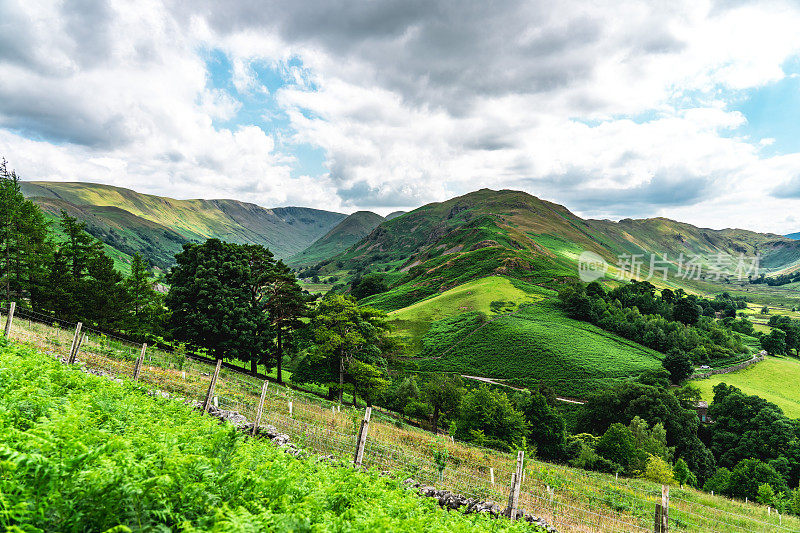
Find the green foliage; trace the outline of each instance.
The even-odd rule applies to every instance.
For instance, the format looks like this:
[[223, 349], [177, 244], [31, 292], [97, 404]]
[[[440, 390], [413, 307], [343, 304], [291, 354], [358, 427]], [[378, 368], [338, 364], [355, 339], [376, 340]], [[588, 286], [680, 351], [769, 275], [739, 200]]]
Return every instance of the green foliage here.
[[330, 466], [312, 459], [296, 459], [268, 443], [248, 438], [231, 426], [194, 412], [182, 404], [150, 396], [133, 383], [122, 384], [87, 374], [30, 351], [0, 346], [0, 493], [2, 497], [0, 528], [11, 531], [270, 531], [528, 531], [528, 524], [444, 512], [435, 500], [416, 496], [391, 477]]
[[461, 403], [459, 416], [456, 421], [456, 428], [455, 435], [462, 440], [471, 440], [475, 438], [474, 432], [481, 432], [485, 437], [484, 445], [503, 450], [510, 450], [516, 448], [524, 448], [527, 428], [523, 414], [515, 409], [505, 394], [483, 385], [466, 394]]
[[138, 253], [133, 256], [131, 266], [131, 274], [122, 282], [132, 309], [127, 320], [126, 330], [139, 335], [151, 334], [158, 329], [163, 313], [163, 297], [153, 289], [154, 282], [142, 257]]
[[[655, 294], [655, 287], [647, 282], [634, 281], [610, 292], [594, 291], [589, 294], [581, 283], [564, 288], [559, 294], [563, 307], [571, 317], [596, 324], [602, 328], [661, 352], [677, 351], [688, 354], [694, 363], [701, 363], [730, 356], [747, 351], [739, 336], [733, 334], [729, 329], [709, 318], [699, 318], [700, 309], [708, 310], [708, 315], [714, 315], [716, 307], [731, 305], [735, 314], [736, 303], [730, 299], [708, 301], [691, 296], [667, 301]], [[686, 363], [682, 361], [674, 368], [681, 371], [673, 377], [685, 374]], [[689, 308], [697, 311], [697, 319], [687, 315]]]
[[[717, 458], [720, 465], [731, 468], [735, 465], [742, 465], [745, 460], [765, 461], [764, 467], [768, 467], [777, 473], [782, 480], [780, 486], [766, 479], [776, 490], [784, 490], [786, 484], [796, 485], [800, 479], [795, 457], [800, 456], [800, 443], [797, 438], [800, 428], [800, 421], [788, 419], [778, 407], [759, 397], [745, 395], [737, 388], [723, 383], [714, 387], [714, 400], [709, 407], [708, 414], [714, 421], [711, 436], [711, 449]], [[749, 496], [754, 499], [756, 487], [752, 486], [749, 491]]]
[[727, 494], [730, 486], [731, 471], [728, 468], [720, 467], [714, 473], [703, 485], [703, 490], [707, 492], [713, 492], [716, 494]]
[[352, 297], [335, 294], [329, 294], [317, 304], [312, 317], [312, 326], [316, 343], [312, 350], [298, 364], [293, 375], [293, 382], [310, 382], [328, 386], [330, 399], [337, 395], [340, 402], [346, 386], [356, 393], [361, 394], [369, 402], [376, 398], [388, 384], [381, 376], [385, 374], [386, 363], [385, 354], [396, 347], [388, 336], [385, 312], [366, 306], [359, 306]]
[[536, 447], [537, 456], [543, 459], [553, 461], [560, 460], [564, 457], [566, 446], [566, 433], [564, 420], [559, 413], [548, 404], [544, 395], [537, 391], [531, 394], [525, 394], [524, 399], [515, 402], [524, 415], [529, 428], [527, 436], [528, 442]]
[[788, 489], [786, 483], [779, 473], [769, 465], [756, 459], [744, 459], [736, 465], [731, 472], [727, 489], [725, 493], [730, 496], [742, 499], [746, 497], [752, 500], [757, 500], [761, 491], [760, 487], [766, 484], [769, 485], [773, 496], [775, 490], [786, 492]]
[[699, 423], [695, 410], [683, 408], [677, 397], [667, 389], [635, 383], [626, 383], [599, 392], [589, 397], [579, 416], [576, 430], [602, 434], [614, 423], [629, 424], [638, 416], [642, 420], [654, 426], [660, 423], [666, 432], [666, 444], [670, 447], [674, 447], [677, 455], [683, 457], [691, 469], [703, 481], [712, 475], [715, 468], [715, 459], [711, 452], [697, 436]]
[[46, 275], [46, 266], [53, 251], [46, 220], [38, 207], [30, 201], [25, 199], [20, 190], [20, 182], [15, 170], [8, 171], [6, 159], [0, 161], [0, 295], [0, 299], [6, 302], [11, 301], [23, 302], [27, 299], [41, 300], [41, 288]]
[[756, 501], [764, 505], [772, 505], [775, 498], [775, 491], [769, 483], [764, 483], [758, 486]]
[[356, 299], [360, 299], [384, 292], [388, 289], [388, 287], [382, 275], [372, 274], [354, 280], [351, 285], [351, 293]]
[[761, 337], [761, 345], [764, 350], [773, 355], [785, 355], [787, 350], [786, 334], [782, 329], [774, 328], [769, 334]]
[[696, 485], [697, 480], [693, 473], [691, 472], [686, 463], [681, 457], [676, 462], [674, 468], [674, 475], [675, 479], [679, 484], [682, 489], [684, 484], [688, 484], [692, 486]]
[[440, 437], [437, 437], [429, 443], [430, 451], [433, 462], [436, 466], [439, 475], [439, 479], [441, 480], [449, 458], [449, 452], [444, 442]]
[[656, 456], [649, 456], [646, 466], [639, 477], [661, 484], [669, 485], [675, 483], [675, 478], [673, 472], [673, 470], [668, 463], [661, 458]]
[[436, 374], [424, 386], [422, 392], [424, 397], [432, 408], [431, 420], [433, 433], [436, 433], [440, 423], [440, 416], [443, 414], [451, 419], [457, 412], [464, 396], [465, 390], [461, 377], [457, 375], [448, 375]]
[[599, 455], [627, 469], [633, 458], [636, 444], [634, 436], [630, 429], [619, 423], [613, 423], [606, 431], [597, 442], [596, 451]]
[[691, 375], [693, 371], [692, 363], [687, 354], [677, 349], [671, 349], [666, 355], [662, 362], [665, 369], [669, 372], [672, 383], [677, 384], [681, 383]]

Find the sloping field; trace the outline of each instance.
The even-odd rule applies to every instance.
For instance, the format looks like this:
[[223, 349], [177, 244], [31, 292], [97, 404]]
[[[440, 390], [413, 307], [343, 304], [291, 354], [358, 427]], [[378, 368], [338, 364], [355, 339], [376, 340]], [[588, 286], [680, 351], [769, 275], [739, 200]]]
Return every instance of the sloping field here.
[[[437, 472], [431, 454], [433, 435], [374, 411], [363, 462], [371, 472], [355, 473], [349, 468], [334, 469], [313, 460], [295, 460], [265, 444], [241, 437], [227, 425], [191, 412], [179, 402], [144, 395], [148, 386], [186, 398], [203, 399], [213, 367], [150, 349], [137, 384], [129, 381], [139, 347], [92, 331], [82, 348], [77, 365], [119, 376], [121, 383], [89, 376], [58, 363], [51, 355], [65, 356], [73, 331], [19, 317], [13, 324], [11, 338], [26, 341], [50, 353], [46, 356], [29, 349], [9, 348], [0, 339], [0, 378], [0, 412], [0, 454], [0, 490], [5, 498], [1, 523], [15, 531], [30, 530], [43, 519], [62, 521], [48, 524], [46, 530], [107, 530], [125, 520], [133, 531], [160, 530], [183, 519], [176, 531], [211, 531], [500, 531], [511, 526], [507, 522], [438, 511], [430, 500], [423, 501], [398, 489], [397, 480], [409, 477], [476, 498], [505, 502], [515, 456], [444, 440], [449, 455], [442, 477]], [[562, 532], [652, 532], [654, 504], [661, 499], [661, 486], [644, 480], [620, 478], [544, 463], [526, 456], [520, 505], [545, 518]], [[349, 463], [363, 411], [335, 404], [269, 383], [263, 421], [273, 424], [312, 454], [329, 455]], [[758, 533], [800, 531], [798, 518], [769, 511], [766, 507], [717, 497], [687, 488], [672, 487], [670, 494], [670, 531]], [[253, 420], [263, 382], [223, 368], [215, 391], [221, 408], [236, 410]], [[86, 494], [98, 495], [88, 503], [104, 502], [102, 506], [87, 505]], [[50, 514], [34, 514], [37, 504]], [[385, 470], [395, 473], [389, 477], [375, 474]]]
[[765, 360], [739, 371], [714, 376], [692, 382], [701, 389], [703, 399], [710, 402], [713, 398], [713, 387], [720, 383], [732, 385], [742, 390], [745, 394], [758, 396], [779, 406], [788, 417], [795, 418], [800, 418], [800, 361], [794, 358], [786, 357], [769, 357]]
[[333, 531], [537, 531], [524, 521], [492, 520], [486, 515], [466, 515], [441, 509], [435, 500], [410, 493], [397, 478], [328, 465], [315, 459], [295, 459], [269, 442], [248, 438], [234, 427], [195, 412], [182, 403], [149, 396], [143, 388], [130, 382], [117, 383], [107, 378], [88, 375], [31, 350], [9, 347], [3, 341], [0, 345], [0, 413], [15, 415], [0, 417], [0, 492], [2, 500], [0, 523], [5, 531], [182, 531], [186, 532]]
[[581, 397], [613, 382], [632, 378], [645, 370], [660, 367], [661, 354], [584, 322], [569, 319], [553, 302], [544, 301], [523, 308], [517, 314], [500, 317], [487, 323], [438, 355], [419, 361], [421, 370], [455, 372], [501, 379], [519, 379], [540, 382], [552, 387], [557, 393], [572, 397]]

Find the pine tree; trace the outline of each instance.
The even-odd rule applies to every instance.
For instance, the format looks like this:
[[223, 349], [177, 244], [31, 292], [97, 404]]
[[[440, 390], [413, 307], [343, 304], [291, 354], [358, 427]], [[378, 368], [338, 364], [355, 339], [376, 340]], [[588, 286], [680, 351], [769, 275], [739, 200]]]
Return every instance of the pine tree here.
[[263, 291], [270, 323], [276, 336], [275, 357], [278, 383], [282, 383], [282, 361], [284, 353], [284, 344], [287, 337], [291, 332], [303, 326], [300, 318], [307, 314], [307, 306], [306, 299], [294, 275], [282, 261], [278, 261], [272, 270]]
[[37, 299], [42, 288], [47, 274], [46, 265], [52, 252], [52, 244], [49, 239], [47, 222], [39, 207], [22, 195], [17, 174], [7, 169], [7, 162], [4, 158], [0, 163], [0, 280], [2, 288], [2, 298], [6, 301], [14, 300], [21, 304]]
[[[316, 342], [313, 352], [300, 362], [292, 378], [294, 382], [312, 382], [329, 386], [329, 399], [337, 398], [341, 402], [345, 386], [354, 387], [371, 383], [376, 386], [383, 386], [382, 382], [375, 380], [372, 371], [363, 365], [355, 365], [353, 370], [362, 378], [358, 383], [350, 371], [350, 364], [354, 361], [369, 365], [381, 373], [385, 373], [386, 362], [384, 351], [391, 346], [384, 312], [370, 307], [359, 307], [353, 297], [333, 294], [319, 302], [313, 314], [312, 325]], [[369, 391], [361, 390], [362, 394], [367, 398], [373, 396]]]
[[130, 306], [130, 315], [127, 321], [129, 330], [140, 335], [151, 332], [158, 309], [161, 305], [161, 296], [154, 290], [153, 282], [146, 264], [139, 253], [135, 253], [132, 259], [131, 266], [131, 273], [123, 283]]

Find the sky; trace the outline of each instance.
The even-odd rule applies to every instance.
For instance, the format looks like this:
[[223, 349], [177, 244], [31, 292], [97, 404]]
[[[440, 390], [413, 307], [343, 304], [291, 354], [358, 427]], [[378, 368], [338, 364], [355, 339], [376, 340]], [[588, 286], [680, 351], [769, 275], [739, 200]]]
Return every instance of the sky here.
[[481, 189], [518, 189], [564, 205], [582, 217], [619, 219], [663, 216], [711, 228], [736, 227], [776, 233], [800, 232], [800, 3], [775, 1], [567, 1], [313, 0], [71, 1], [3, 0], [0, 4], [0, 153], [24, 179], [99, 182], [177, 198], [234, 198], [268, 206], [299, 205], [344, 212], [368, 209], [385, 215]]

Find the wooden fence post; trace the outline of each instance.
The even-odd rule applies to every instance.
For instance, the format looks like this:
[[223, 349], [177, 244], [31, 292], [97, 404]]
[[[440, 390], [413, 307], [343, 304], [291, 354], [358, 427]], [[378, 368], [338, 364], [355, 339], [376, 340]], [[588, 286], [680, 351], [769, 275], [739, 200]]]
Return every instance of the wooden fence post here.
[[5, 326], [4, 332], [4, 336], [8, 339], [10, 335], [10, 331], [15, 310], [16, 302], [10, 302], [9, 309]]
[[80, 350], [81, 346], [86, 338], [86, 333], [80, 334], [75, 343], [69, 360], [69, 364], [74, 364], [77, 358], [77, 356]]
[[491, 484], [495, 485], [495, 480], [494, 471], [493, 467], [490, 467], [490, 478]]
[[140, 373], [147, 346], [147, 343], [143, 343], [140, 355], [136, 360], [134, 369], [133, 378], [134, 381], [137, 381]]
[[655, 503], [654, 527], [654, 533], [662, 533], [662, 507], [660, 503]]
[[207, 393], [203, 406], [203, 412], [206, 413], [207, 412], [211, 402], [215, 386], [220, 370], [222, 362], [222, 359], [218, 359], [216, 365], [215, 370], [212, 376]]
[[512, 476], [512, 480], [509, 497], [509, 502], [507, 512], [512, 521], [516, 519], [517, 510], [519, 499], [519, 495], [523, 477], [524, 455], [524, 451], [520, 450], [518, 453], [515, 473]]
[[264, 404], [268, 386], [268, 382], [269, 381], [265, 380], [262, 386], [260, 398], [253, 427], [251, 431], [251, 435], [255, 436], [258, 430], [262, 416]]
[[358, 436], [357, 445], [354, 457], [354, 466], [359, 467], [362, 465], [364, 450], [366, 442], [371, 414], [372, 407], [366, 407], [364, 418], [361, 423], [361, 424]]
[[668, 533], [669, 496], [669, 485], [662, 485], [661, 513], [661, 528], [660, 533]]
[[67, 362], [68, 364], [72, 364], [74, 362], [76, 353], [76, 346], [78, 345], [80, 338], [82, 326], [82, 322], [78, 322], [76, 328], [70, 350], [68, 355]]

